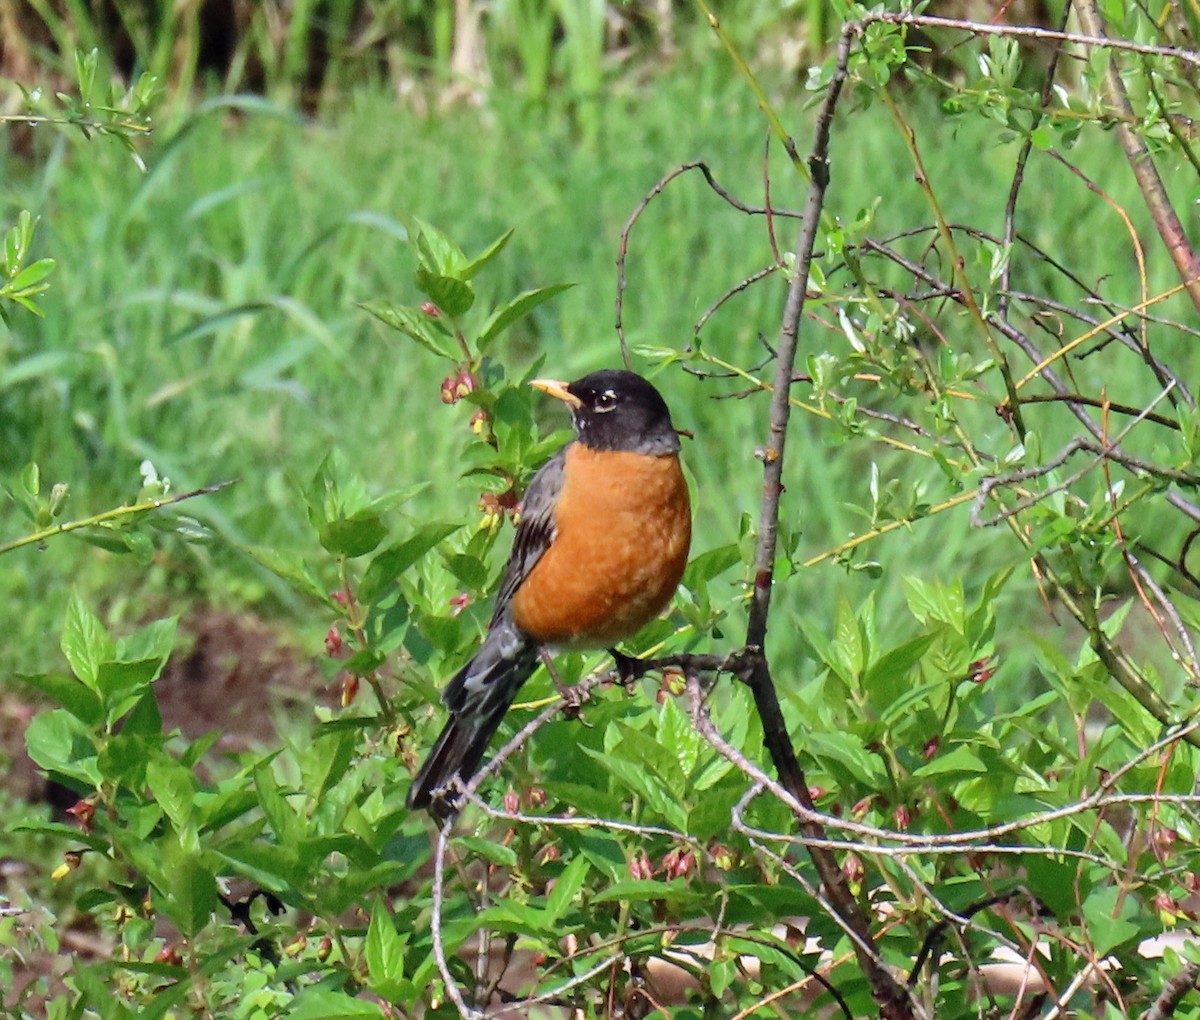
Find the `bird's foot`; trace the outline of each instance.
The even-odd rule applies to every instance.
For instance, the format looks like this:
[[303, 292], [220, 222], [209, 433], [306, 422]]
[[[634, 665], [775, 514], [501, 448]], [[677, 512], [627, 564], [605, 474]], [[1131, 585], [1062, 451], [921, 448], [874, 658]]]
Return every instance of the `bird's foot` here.
[[613, 647], [607, 650], [613, 659], [619, 682], [628, 690], [639, 679], [646, 673], [646, 661], [638, 657], [625, 655]]
[[460, 779], [456, 776], [451, 779], [433, 792], [427, 810], [440, 827], [456, 818], [462, 806], [462, 795], [465, 790]]
[[581, 711], [583, 704], [590, 700], [590, 695], [577, 686], [565, 686], [558, 689], [564, 703], [563, 714], [566, 719], [582, 719]]

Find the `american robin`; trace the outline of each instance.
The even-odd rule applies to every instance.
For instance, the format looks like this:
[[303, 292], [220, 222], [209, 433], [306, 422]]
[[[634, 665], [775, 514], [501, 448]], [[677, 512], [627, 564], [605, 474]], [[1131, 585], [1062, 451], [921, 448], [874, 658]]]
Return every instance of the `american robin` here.
[[464, 784], [477, 770], [489, 742], [522, 685], [535, 670], [541, 649], [608, 649], [637, 632], [664, 610], [676, 589], [686, 565], [691, 535], [690, 501], [679, 459], [680, 442], [663, 398], [647, 380], [629, 371], [595, 371], [572, 383], [536, 379], [531, 385], [569, 404], [577, 436], [539, 470], [528, 486], [510, 557], [501, 582], [488, 632], [479, 651], [450, 681], [441, 697], [451, 716], [411, 786], [407, 800], [409, 808], [428, 808], [441, 819], [455, 814], [457, 790], [446, 786], [457, 776]]

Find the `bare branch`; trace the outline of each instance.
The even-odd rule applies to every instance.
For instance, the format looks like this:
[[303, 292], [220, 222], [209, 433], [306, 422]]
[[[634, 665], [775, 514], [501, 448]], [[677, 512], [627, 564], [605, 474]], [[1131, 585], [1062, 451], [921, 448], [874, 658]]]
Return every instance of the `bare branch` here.
[[[1106, 98], [1123, 118], [1116, 126], [1117, 134], [1159, 234], [1171, 257], [1195, 307], [1200, 311], [1200, 260], [1190, 245], [1185, 231], [1172, 205], [1164, 183], [1145, 143], [1131, 125], [1137, 121], [1118, 66], [1111, 58], [1105, 73]], [[1094, 0], [1075, 0], [1073, 6], [1085, 30], [1094, 38], [1104, 39], [1104, 23]], [[1178, 58], [1200, 60], [1200, 54], [1179, 50], [1171, 54]]]
[[1200, 979], [1200, 963], [1188, 962], [1183, 965], [1179, 972], [1168, 981], [1150, 1008], [1143, 1015], [1142, 1020], [1165, 1020], [1174, 1015], [1176, 1009], [1186, 994], [1195, 988]]

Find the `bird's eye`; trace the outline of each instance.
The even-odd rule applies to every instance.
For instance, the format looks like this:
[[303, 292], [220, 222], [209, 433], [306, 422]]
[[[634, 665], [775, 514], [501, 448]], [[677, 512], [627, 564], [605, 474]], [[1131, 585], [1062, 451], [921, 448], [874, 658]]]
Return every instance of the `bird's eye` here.
[[617, 400], [616, 393], [610, 389], [601, 393], [596, 399], [594, 406], [595, 410], [602, 413], [612, 410], [616, 406]]

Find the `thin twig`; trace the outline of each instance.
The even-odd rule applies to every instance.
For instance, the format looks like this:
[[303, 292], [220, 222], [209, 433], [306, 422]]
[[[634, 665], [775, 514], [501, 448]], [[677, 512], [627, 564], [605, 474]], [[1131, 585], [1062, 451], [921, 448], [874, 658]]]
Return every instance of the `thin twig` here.
[[1200, 52], [1174, 47], [1157, 46], [1106, 37], [1101, 34], [1085, 34], [1028, 26], [1002, 25], [910, 13], [874, 12], [862, 18], [858, 24], [862, 26], [877, 22], [957, 30], [980, 35], [993, 35], [1015, 38], [1029, 38], [1050, 42], [1074, 43], [1086, 47], [1119, 50], [1180, 60], [1200, 68]]
[[235, 481], [231, 480], [217, 483], [172, 496], [147, 500], [134, 504], [125, 505], [82, 519], [52, 526], [0, 545], [0, 555], [25, 546], [39, 544], [55, 536], [90, 527], [106, 525], [118, 519], [134, 517], [183, 502], [197, 497], [214, 493], [234, 485]]
[[630, 235], [635, 225], [652, 201], [675, 179], [692, 170], [699, 170], [710, 188], [726, 203], [746, 215], [769, 215], [774, 218], [800, 218], [803, 214], [799, 212], [771, 207], [747, 205], [719, 184], [706, 162], [697, 160], [684, 163], [665, 174], [640, 201], [626, 222], [621, 232], [616, 263], [617, 269], [617, 285], [615, 303], [615, 326], [626, 369], [632, 366], [623, 323], [623, 299], [627, 284], [626, 268]]
[[[1017, 158], [1005, 208], [1004, 219], [1003, 246], [1010, 256], [1005, 260], [999, 281], [1000, 292], [997, 299], [997, 314], [1000, 319], [1008, 321], [1008, 304], [1012, 265], [1011, 250], [1015, 234], [1016, 207], [1023, 182], [1026, 166], [1033, 149], [1032, 133], [1039, 125], [1051, 103], [1053, 95], [1053, 85], [1062, 48], [1055, 46], [1045, 73], [1039, 102], [1041, 107], [1034, 115], [1030, 130], [1030, 135], [1026, 137]], [[1070, 12], [1069, 5], [1064, 5], [1061, 17], [1063, 29]]]

